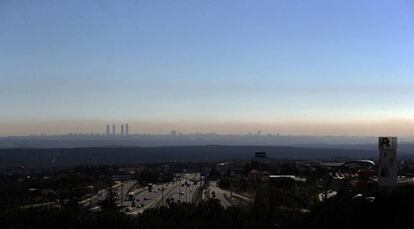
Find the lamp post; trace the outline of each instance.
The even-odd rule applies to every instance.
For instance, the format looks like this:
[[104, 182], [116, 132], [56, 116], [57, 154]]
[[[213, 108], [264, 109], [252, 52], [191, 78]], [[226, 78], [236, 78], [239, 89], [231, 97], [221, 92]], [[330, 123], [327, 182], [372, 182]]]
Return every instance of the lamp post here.
[[[335, 170], [334, 170], [333, 174], [337, 173], [340, 170], [350, 165], [354, 164], [361, 167], [371, 167], [375, 166], [375, 163], [373, 161], [369, 160], [353, 160], [355, 161], [350, 161], [346, 162], [341, 165]], [[327, 200], [328, 190], [331, 183], [333, 179], [333, 175], [330, 175], [325, 184], [324, 197], [325, 202]]]
[[162, 206], [164, 206], [164, 185], [162, 182], [161, 186], [162, 198]]

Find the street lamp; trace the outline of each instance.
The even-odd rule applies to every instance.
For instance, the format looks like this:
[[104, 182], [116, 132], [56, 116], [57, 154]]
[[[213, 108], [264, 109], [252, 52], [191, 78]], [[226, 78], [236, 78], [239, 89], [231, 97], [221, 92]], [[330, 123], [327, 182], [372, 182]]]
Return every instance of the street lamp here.
[[[375, 166], [375, 162], [374, 162], [370, 160], [355, 160], [353, 161], [349, 161], [344, 163], [336, 169], [333, 173], [334, 174], [335, 174], [341, 169], [346, 167], [350, 165], [356, 165], [360, 167], [371, 167]], [[328, 190], [331, 183], [333, 179], [333, 175], [330, 175], [325, 184], [324, 199], [326, 201], [328, 197]]]
[[[179, 189], [179, 192], [180, 193], [182, 193], [181, 192], [181, 182], [179, 181], [178, 185]], [[178, 194], [180, 195], [179, 196], [178, 200], [179, 198], [179, 201], [181, 201], [181, 197], [180, 194]]]
[[164, 185], [165, 184], [161, 183], [161, 187], [162, 197], [162, 206], [164, 206]]

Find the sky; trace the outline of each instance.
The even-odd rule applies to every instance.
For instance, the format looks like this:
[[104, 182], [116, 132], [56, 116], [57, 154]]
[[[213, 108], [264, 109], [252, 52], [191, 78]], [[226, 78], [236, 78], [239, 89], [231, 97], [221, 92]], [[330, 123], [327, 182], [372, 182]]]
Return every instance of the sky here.
[[1, 0], [0, 5], [0, 136], [38, 134], [58, 134], [70, 132], [104, 132], [106, 123], [132, 123], [130, 129], [137, 133], [161, 133], [174, 129], [185, 132], [246, 133], [260, 129], [264, 132], [287, 134], [336, 135], [389, 135], [414, 136], [414, 2], [393, 0], [324, 1], [268, 0], [251, 1], [237, 0], [198, 1], [138, 0], [120, 1], [98, 0], [21, 1]]

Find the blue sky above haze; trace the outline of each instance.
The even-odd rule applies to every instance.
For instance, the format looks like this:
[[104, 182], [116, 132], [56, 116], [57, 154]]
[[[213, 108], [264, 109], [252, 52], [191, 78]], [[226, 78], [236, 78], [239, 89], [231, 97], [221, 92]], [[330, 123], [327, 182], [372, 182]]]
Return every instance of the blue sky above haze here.
[[[30, 133], [37, 130], [30, 127], [30, 123], [56, 121], [138, 121], [182, 123], [189, 122], [212, 122], [270, 123], [304, 121], [309, 123], [340, 122], [379, 123], [391, 120], [401, 123], [414, 121], [414, 3], [410, 1], [243, 1], [133, 1], [79, 1], [13, 1], [5, 0], [0, 2], [0, 128], [0, 136], [15, 132], [8, 127], [13, 123], [26, 123], [28, 130], [20, 129], [19, 134]], [[37, 131], [54, 132], [48, 128]]]

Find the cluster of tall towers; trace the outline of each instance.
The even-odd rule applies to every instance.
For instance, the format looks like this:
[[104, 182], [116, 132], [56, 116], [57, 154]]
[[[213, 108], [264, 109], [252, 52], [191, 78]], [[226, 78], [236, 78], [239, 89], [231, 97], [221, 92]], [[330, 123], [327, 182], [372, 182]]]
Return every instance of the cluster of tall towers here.
[[[121, 132], [120, 130], [120, 135], [129, 135], [129, 128], [128, 124], [121, 124], [120, 126]], [[112, 124], [112, 134], [110, 130], [110, 125], [106, 125], [106, 135], [117, 135], [116, 131], [116, 127], [115, 124]]]

